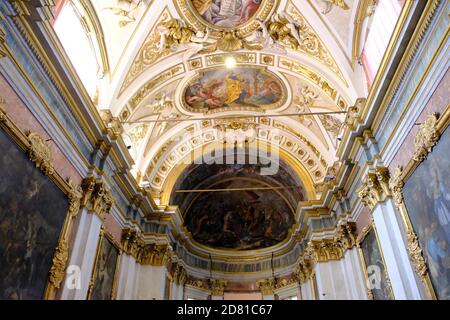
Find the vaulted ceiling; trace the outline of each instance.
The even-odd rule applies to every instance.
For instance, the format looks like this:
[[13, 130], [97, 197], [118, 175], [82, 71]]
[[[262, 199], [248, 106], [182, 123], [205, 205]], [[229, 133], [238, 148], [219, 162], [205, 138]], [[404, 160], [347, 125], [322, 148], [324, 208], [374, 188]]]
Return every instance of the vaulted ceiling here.
[[[133, 172], [140, 184], [151, 191], [156, 203], [162, 205], [178, 204], [188, 217], [200, 210], [196, 204], [214, 203], [228, 194], [196, 195], [200, 202], [194, 203], [187, 195], [173, 195], [176, 189], [257, 187], [265, 185], [286, 187], [294, 181], [286, 182], [279, 178], [275, 184], [243, 172], [242, 166], [227, 176], [221, 176], [218, 171], [228, 169], [226, 165], [216, 167], [211, 181], [186, 180], [186, 173], [200, 177], [208, 170], [202, 165], [190, 165], [207, 150], [231, 142], [236, 147], [243, 143], [256, 142], [261, 147], [277, 151], [280, 155], [283, 170], [290, 173], [300, 189], [296, 194], [271, 193], [275, 198], [283, 199], [278, 204], [296, 213], [298, 201], [318, 199], [325, 178], [339, 167], [336, 151], [340, 142], [340, 135], [345, 126], [345, 111], [366, 93], [366, 82], [357, 58], [361, 36], [361, 17], [365, 16], [366, 1], [350, 0], [191, 0], [79, 0], [87, 17], [89, 12], [94, 13], [101, 28], [97, 37], [100, 41], [105, 79], [98, 89], [98, 105], [100, 110], [108, 110], [123, 123], [124, 130], [123, 137], [135, 162]], [[230, 203], [254, 201], [249, 198], [264, 198], [259, 191], [251, 195], [245, 194], [242, 199], [232, 199]], [[293, 223], [290, 211], [285, 220], [285, 230]], [[237, 141], [235, 136], [225, 134], [230, 131], [245, 137], [244, 141]], [[298, 115], [298, 113], [328, 112], [328, 114]], [[262, 241], [260, 245], [264, 247], [274, 243]], [[246, 243], [240, 243], [243, 247], [256, 248]], [[224, 244], [217, 240], [215, 246], [219, 247]], [[251, 182], [242, 178], [256, 179]]]

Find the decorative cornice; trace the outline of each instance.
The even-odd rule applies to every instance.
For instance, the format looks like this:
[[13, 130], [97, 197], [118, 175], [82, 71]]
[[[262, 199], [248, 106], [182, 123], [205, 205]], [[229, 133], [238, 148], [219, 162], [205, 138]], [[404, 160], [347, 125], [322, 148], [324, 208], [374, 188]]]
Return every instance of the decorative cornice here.
[[30, 131], [26, 134], [29, 145], [27, 152], [28, 156], [31, 161], [35, 163], [36, 167], [40, 169], [45, 175], [51, 175], [55, 172], [52, 164], [53, 162], [53, 158], [52, 151], [50, 145], [38, 134]]
[[82, 206], [86, 207], [89, 211], [94, 212], [102, 219], [109, 213], [112, 207], [114, 200], [109, 190], [107, 190], [105, 185], [103, 181], [98, 181], [93, 177], [88, 177], [83, 180], [82, 184], [82, 188], [84, 193], [82, 201]]
[[120, 120], [118, 117], [114, 117], [109, 109], [107, 110], [100, 110], [100, 115], [102, 120], [111, 139], [116, 140], [123, 134], [124, 130]]
[[211, 293], [211, 295], [216, 296], [223, 296], [225, 287], [228, 285], [228, 281], [224, 280], [219, 280], [215, 279], [210, 281]]
[[412, 158], [415, 162], [420, 162], [426, 159], [427, 155], [432, 151], [432, 149], [439, 139], [440, 135], [437, 127], [439, 115], [437, 113], [433, 113], [427, 117], [425, 121], [420, 125], [419, 130], [416, 135], [414, 141], [415, 152]]
[[199, 279], [195, 279], [188, 277], [188, 278], [186, 282], [186, 286], [190, 286], [201, 290], [210, 290], [210, 283]]
[[256, 282], [258, 287], [259, 287], [263, 296], [266, 295], [273, 295], [276, 288], [276, 282], [275, 278], [271, 277], [270, 278], [264, 279], [259, 280]]

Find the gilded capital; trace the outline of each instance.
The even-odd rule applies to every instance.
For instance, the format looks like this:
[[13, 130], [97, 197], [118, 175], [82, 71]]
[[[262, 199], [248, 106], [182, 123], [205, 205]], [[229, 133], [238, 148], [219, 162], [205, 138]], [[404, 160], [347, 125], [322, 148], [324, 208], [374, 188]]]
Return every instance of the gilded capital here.
[[211, 280], [210, 284], [211, 290], [211, 295], [218, 296], [223, 296], [225, 287], [228, 285], [228, 281], [224, 280], [220, 280], [214, 279], [216, 280]]
[[95, 213], [102, 219], [107, 215], [112, 207], [114, 200], [109, 190], [107, 190], [105, 185], [103, 181], [98, 181], [93, 177], [89, 177], [84, 179], [82, 183], [82, 188], [84, 193], [82, 201], [82, 206], [86, 207], [90, 211]]
[[257, 286], [260, 288], [262, 295], [273, 295], [276, 288], [276, 282], [274, 278], [272, 277], [270, 277], [270, 278], [258, 280], [257, 282]]
[[188, 275], [186, 269], [179, 263], [177, 263], [173, 274], [173, 279], [175, 284], [179, 285], [183, 285], [186, 283]]
[[139, 255], [138, 260], [142, 265], [163, 266], [166, 264], [172, 253], [170, 247], [166, 244], [146, 244], [141, 251]]
[[358, 191], [358, 195], [364, 205], [372, 209], [376, 206], [376, 204], [385, 200], [391, 193], [389, 186], [389, 172], [387, 168], [383, 167], [377, 167], [374, 172], [369, 172], [366, 176], [366, 178], [362, 185]]
[[313, 273], [313, 261], [309, 259], [304, 259], [304, 260], [300, 262], [294, 271], [294, 274], [297, 279], [300, 283], [304, 283], [310, 279]]
[[133, 257], [137, 260], [139, 255], [139, 252], [143, 249], [145, 245], [144, 241], [137, 231], [132, 229], [123, 229], [122, 232], [121, 238], [122, 248], [125, 254], [127, 254]]

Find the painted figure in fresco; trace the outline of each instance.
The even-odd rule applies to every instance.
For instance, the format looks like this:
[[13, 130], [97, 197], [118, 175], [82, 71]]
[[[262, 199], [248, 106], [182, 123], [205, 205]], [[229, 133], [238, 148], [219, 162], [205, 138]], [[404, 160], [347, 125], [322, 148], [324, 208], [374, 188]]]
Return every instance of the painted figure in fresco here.
[[261, 0], [192, 0], [192, 4], [197, 11], [205, 20], [214, 25], [224, 27], [235, 27], [247, 22], [250, 18], [254, 16], [258, 9], [261, 3]]
[[224, 70], [215, 70], [206, 72], [202, 76], [187, 87], [185, 95], [185, 100], [188, 105], [194, 108], [203, 108], [214, 109], [229, 106], [241, 106], [264, 107], [278, 102], [282, 96], [282, 90], [280, 85], [275, 79], [258, 69], [246, 68], [238, 68], [231, 72]]

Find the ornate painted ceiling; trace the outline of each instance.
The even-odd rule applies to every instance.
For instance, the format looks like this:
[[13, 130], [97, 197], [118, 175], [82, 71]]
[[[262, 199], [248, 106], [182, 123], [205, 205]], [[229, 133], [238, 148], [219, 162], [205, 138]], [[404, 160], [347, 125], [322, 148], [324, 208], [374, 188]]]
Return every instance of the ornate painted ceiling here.
[[[96, 13], [101, 29], [96, 37], [100, 40], [106, 85], [101, 83], [96, 99], [100, 110], [107, 110], [123, 124], [123, 137], [135, 162], [133, 172], [139, 184], [150, 191], [159, 206], [178, 205], [185, 219], [185, 225], [196, 242], [216, 248], [249, 249], [269, 247], [284, 240], [295, 219], [295, 214], [301, 201], [319, 199], [324, 181], [339, 169], [336, 153], [345, 124], [345, 112], [358, 98], [366, 95], [366, 84], [362, 70], [356, 59], [361, 37], [361, 20], [366, 15], [367, 1], [345, 0], [106, 0], [87, 1], [79, 0], [87, 15], [91, 11]], [[222, 146], [231, 141], [234, 149], [251, 142], [265, 149], [276, 150], [281, 157], [280, 176], [269, 178], [252, 173], [258, 164], [246, 166], [191, 164], [208, 149]], [[179, 189], [218, 188], [256, 188], [266, 186], [290, 187], [291, 183], [298, 187], [277, 192], [264, 190], [253, 191], [182, 194], [174, 193]], [[272, 217], [274, 223], [258, 231], [246, 222], [257, 218], [258, 214]], [[221, 237], [215, 239], [211, 234], [220, 232], [209, 225], [215, 219], [220, 219]], [[226, 134], [233, 131], [245, 141]], [[206, 208], [217, 215], [209, 217]]]

